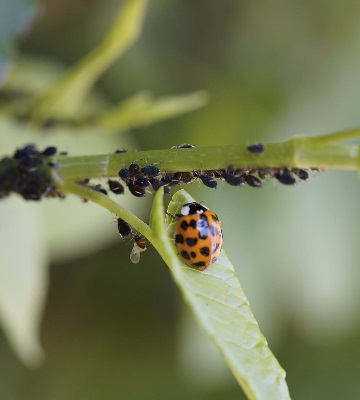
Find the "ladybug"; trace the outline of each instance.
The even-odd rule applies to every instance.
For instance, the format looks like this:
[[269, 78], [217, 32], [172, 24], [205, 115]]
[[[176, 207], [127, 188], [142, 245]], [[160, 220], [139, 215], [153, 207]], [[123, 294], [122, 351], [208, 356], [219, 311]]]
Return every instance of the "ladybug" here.
[[187, 265], [200, 271], [205, 270], [211, 264], [215, 262], [218, 258], [222, 248], [223, 238], [220, 222], [216, 214], [211, 210], [203, 205], [196, 202], [192, 202], [184, 205], [181, 209], [181, 213], [174, 216], [177, 220], [175, 231], [175, 244], [179, 254]]

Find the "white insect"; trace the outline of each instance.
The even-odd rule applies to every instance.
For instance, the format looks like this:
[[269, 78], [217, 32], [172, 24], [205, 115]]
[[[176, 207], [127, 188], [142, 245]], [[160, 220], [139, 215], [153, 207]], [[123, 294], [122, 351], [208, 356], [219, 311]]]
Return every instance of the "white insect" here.
[[147, 250], [146, 246], [146, 242], [145, 239], [141, 238], [140, 236], [136, 235], [134, 238], [134, 245], [132, 250], [130, 254], [130, 260], [135, 264], [137, 264], [140, 260], [140, 256], [141, 252], [143, 252]]

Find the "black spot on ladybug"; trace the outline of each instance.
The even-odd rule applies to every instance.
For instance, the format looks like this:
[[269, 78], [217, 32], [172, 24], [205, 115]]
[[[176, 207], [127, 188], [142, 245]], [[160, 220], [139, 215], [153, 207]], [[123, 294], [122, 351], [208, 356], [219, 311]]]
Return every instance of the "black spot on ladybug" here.
[[209, 256], [210, 254], [210, 249], [207, 247], [201, 247], [200, 249], [200, 253], [205, 256]]
[[197, 238], [186, 238], [186, 240], [185, 240], [187, 245], [191, 247], [196, 245], [196, 244], [198, 240]]
[[185, 221], [182, 221], [180, 226], [181, 228], [181, 229], [186, 231], [188, 227], [188, 223], [184, 220]]
[[193, 219], [192, 219], [189, 224], [189, 226], [190, 226], [195, 229], [197, 228], [197, 221]]
[[191, 252], [190, 254], [191, 258], [196, 258], [197, 254], [195, 252]]
[[211, 216], [212, 220], [217, 222], [218, 220], [217, 216], [213, 214]]
[[196, 268], [205, 267], [206, 265], [207, 264], [203, 261], [198, 261], [200, 262], [193, 263], [192, 266]]
[[182, 258], [187, 259], [185, 260], [189, 260], [190, 258], [190, 256], [187, 251], [183, 250], [182, 250], [180, 254]]
[[175, 239], [175, 243], [179, 243], [183, 244], [184, 243], [184, 239], [183, 235], [179, 234], [176, 234]]

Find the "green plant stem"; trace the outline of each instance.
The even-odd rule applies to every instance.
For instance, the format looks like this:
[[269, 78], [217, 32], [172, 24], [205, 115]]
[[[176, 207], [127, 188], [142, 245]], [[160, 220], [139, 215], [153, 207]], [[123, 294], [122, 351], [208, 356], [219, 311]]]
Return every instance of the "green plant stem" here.
[[142, 235], [146, 237], [148, 240], [155, 241], [155, 239], [148, 225], [129, 211], [125, 209], [118, 204], [107, 196], [97, 191], [85, 186], [72, 182], [65, 182], [61, 187], [61, 189], [64, 193], [77, 195], [82, 198], [96, 203], [110, 211], [112, 213], [123, 219], [127, 222], [137, 231]]
[[147, 0], [128, 0], [118, 12], [112, 25], [108, 32], [99, 45], [89, 53], [73, 67], [66, 72], [63, 76], [59, 78], [39, 100], [33, 111], [33, 119], [45, 119], [51, 116], [55, 116], [58, 118], [73, 116], [101, 74], [133, 44], [139, 36], [141, 31], [145, 14], [147, 4]]
[[[66, 182], [61, 187], [62, 192], [69, 194], [73, 194], [90, 201], [96, 203], [110, 211], [110, 212], [123, 219], [128, 223], [138, 232], [148, 240], [154, 247], [167, 264], [171, 266], [171, 258], [169, 258], [169, 252], [168, 247], [164, 247], [164, 242], [168, 239], [163, 237], [157, 237], [156, 232], [153, 232], [149, 226], [129, 211], [125, 209], [107, 196], [97, 191], [85, 186], [71, 182]], [[158, 202], [162, 201], [161, 193], [157, 193], [156, 197]], [[170, 252], [172, 256], [174, 251]]]
[[[334, 144], [335, 139], [349, 138], [348, 131], [342, 137], [340, 133], [333, 136], [334, 140], [329, 141], [329, 135], [324, 135], [324, 144], [320, 138], [306, 137], [294, 138], [284, 142], [265, 144], [263, 152], [256, 154], [249, 151], [246, 146], [241, 145], [210, 147], [201, 147], [186, 149], [175, 148], [162, 150], [143, 151], [132, 153], [127, 153], [93, 156], [67, 157], [59, 160], [59, 174], [62, 179], [67, 180], [81, 179], [86, 177], [97, 178], [117, 176], [118, 170], [134, 162], [140, 165], [156, 164], [162, 172], [169, 172], [224, 169], [230, 165], [243, 168], [262, 167], [326, 168], [327, 169], [359, 170], [360, 166], [359, 146], [354, 144]], [[356, 133], [360, 135], [360, 130]]]
[[350, 129], [338, 132], [323, 135], [310, 137], [306, 137], [306, 140], [314, 145], [323, 145], [332, 143], [345, 141], [352, 140], [358, 140], [360, 137], [360, 129], [358, 128], [352, 128], [354, 129]]

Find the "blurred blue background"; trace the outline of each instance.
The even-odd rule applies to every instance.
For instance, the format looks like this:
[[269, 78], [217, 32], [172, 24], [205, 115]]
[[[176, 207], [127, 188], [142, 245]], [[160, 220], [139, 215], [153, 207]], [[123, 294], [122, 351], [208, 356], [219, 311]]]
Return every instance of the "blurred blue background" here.
[[[150, 0], [143, 36], [99, 81], [96, 89], [114, 103], [144, 88], [159, 96], [205, 89], [211, 97], [207, 107], [179, 118], [128, 133], [117, 138], [119, 145], [131, 142], [134, 149], [160, 149], [183, 143], [210, 146], [285, 140], [299, 134], [321, 134], [360, 125], [359, 101], [360, 85], [360, 3], [354, 0], [248, 2], [236, 0], [217, 1], [213, 0]], [[139, 265], [134, 266], [128, 258], [133, 244], [121, 241], [110, 217], [93, 226], [91, 236], [101, 243], [94, 251], [66, 253], [66, 247], [60, 241], [50, 271], [50, 290], [42, 327], [42, 339], [47, 357], [44, 366], [32, 371], [22, 366], [10, 350], [4, 336], [0, 336], [0, 398], [6, 400], [139, 399], [237, 399], [245, 397], [216, 351], [198, 328], [185, 307], [165, 265], [153, 249], [143, 253]], [[226, 251], [232, 261], [265, 337], [287, 373], [287, 379], [293, 399], [354, 399], [360, 396], [358, 378], [360, 374], [360, 252], [358, 241], [360, 231], [359, 180], [354, 172], [329, 171], [313, 175], [311, 181], [287, 188], [269, 180], [263, 189], [235, 188], [220, 183], [215, 191], [196, 183], [185, 187], [193, 196], [214, 210], [222, 221]], [[95, 45], [104, 34], [121, 2], [117, 0], [44, 0], [42, 13], [20, 45], [21, 54], [51, 59], [70, 66]], [[133, 207], [146, 219], [151, 202], [140, 200]], [[61, 206], [55, 201], [50, 206], [54, 212]], [[113, 231], [102, 241], [104, 229]], [[84, 230], [81, 238], [86, 241], [88, 232]]]

